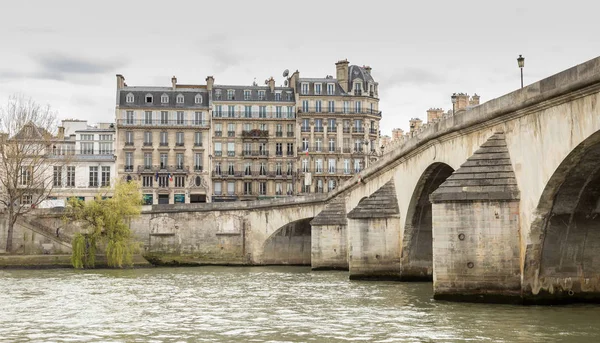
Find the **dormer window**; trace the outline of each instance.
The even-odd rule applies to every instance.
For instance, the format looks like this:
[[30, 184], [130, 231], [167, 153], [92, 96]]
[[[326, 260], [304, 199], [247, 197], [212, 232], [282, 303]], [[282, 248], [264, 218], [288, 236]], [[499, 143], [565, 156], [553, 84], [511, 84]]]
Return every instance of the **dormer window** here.
[[244, 90], [244, 100], [251, 100], [251, 90]]
[[195, 104], [202, 104], [202, 96], [199, 94], [198, 93], [195, 97]]
[[215, 92], [215, 100], [221, 100], [222, 96], [222, 94], [221, 89], [216, 89]]
[[275, 101], [281, 101], [281, 94], [282, 93], [279, 92], [275, 93]]
[[126, 102], [129, 103], [133, 103], [134, 101], [134, 95], [132, 93], [128, 93], [126, 97]]
[[169, 102], [169, 98], [167, 94], [163, 94], [162, 96], [161, 94], [161, 103], [163, 103], [164, 104]]
[[182, 94], [178, 94], [176, 100], [177, 104], [183, 104], [184, 102], [184, 96]]
[[315, 95], [319, 95], [321, 94], [322, 84], [318, 83], [315, 83], [314, 86], [314, 91]]
[[307, 83], [302, 83], [301, 86], [301, 94], [306, 95], [309, 93], [309, 84]]
[[334, 95], [335, 93], [335, 84], [331, 83], [330, 82], [327, 86], [327, 94], [330, 95]]
[[150, 94], [146, 94], [145, 98], [145, 102], [148, 104], [149, 103], [151, 104], [153, 101], [153, 96]]
[[362, 87], [361, 83], [358, 82], [354, 84], [354, 95], [360, 96], [361, 94], [362, 96]]
[[291, 92], [287, 92], [286, 95], [286, 100], [288, 101], [292, 101], [292, 94]]
[[235, 100], [235, 91], [233, 90], [227, 90], [227, 100]]
[[265, 92], [264, 90], [260, 90], [259, 92], [258, 90], [258, 99], [260, 100], [264, 100], [265, 98]]

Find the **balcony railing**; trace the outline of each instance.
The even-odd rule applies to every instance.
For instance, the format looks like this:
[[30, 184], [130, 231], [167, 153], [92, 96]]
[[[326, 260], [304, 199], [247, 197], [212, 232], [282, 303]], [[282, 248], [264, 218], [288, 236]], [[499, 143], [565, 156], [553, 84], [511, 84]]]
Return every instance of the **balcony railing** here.
[[267, 150], [244, 150], [242, 154], [243, 156], [262, 157], [268, 157], [269, 155], [269, 151]]
[[149, 145], [151, 147], [153, 143], [151, 142], [144, 142], [143, 145], [144, 146], [148, 147]]
[[303, 126], [301, 128], [301, 132], [308, 132], [312, 131], [310, 129], [310, 127], [307, 127]]
[[189, 166], [179, 165], [140, 165], [137, 169], [138, 173], [147, 172], [164, 172], [185, 173], [189, 173], [190, 169], [190, 167]]
[[235, 156], [235, 152], [233, 151], [228, 151], [227, 154], [228, 157], [233, 157]]
[[242, 137], [247, 138], [266, 138], [269, 136], [269, 132], [270, 131], [266, 130], [254, 129], [256, 130], [251, 130], [247, 131], [247, 130], [242, 131]]
[[164, 147], [168, 146], [168, 142], [160, 142], [160, 144], [158, 144], [162, 147]]
[[294, 112], [290, 113], [286, 112], [279, 113], [275, 112], [247, 111], [232, 111], [234, 112], [226, 111], [217, 112], [219, 111], [213, 111], [213, 118], [243, 118], [276, 119], [295, 119], [296, 116]]
[[377, 129], [373, 129], [372, 127], [369, 131], [370, 134], [374, 134], [376, 135], [378, 133]]
[[178, 147], [183, 147], [184, 146], [184, 142], [177, 142], [175, 145]]
[[133, 119], [117, 119], [117, 126], [178, 126], [182, 127], [186, 126], [199, 127], [209, 127], [209, 122], [205, 120], [204, 121], [196, 120], [159, 120]]
[[288, 150], [287, 152], [287, 156], [294, 156], [294, 151], [292, 150]]
[[194, 171], [198, 172], [202, 172], [203, 170], [203, 166], [199, 165], [201, 166], [196, 165], [195, 167], [194, 165]]
[[348, 127], [344, 127], [343, 129], [343, 133], [350, 133], [350, 128]]
[[235, 131], [228, 131], [228, 137], [235, 137]]
[[294, 132], [293, 131], [291, 132], [287, 132], [287, 137], [294, 137]]
[[276, 137], [283, 137], [283, 132], [279, 131], [276, 132]]
[[222, 155], [222, 151], [215, 151], [214, 153], [215, 157], [221, 157]]
[[320, 126], [316, 126], [315, 128], [314, 126], [314, 132], [324, 132], [324, 127]]
[[215, 131], [214, 134], [215, 132], [215, 137], [221, 137], [222, 135], [222, 131]]
[[314, 113], [337, 114], [369, 114], [379, 116], [381, 116], [382, 111], [367, 109], [342, 109], [337, 108], [332, 109], [326, 108], [322, 108], [319, 110], [318, 108], [314, 108], [308, 107], [310, 108], [298, 109], [298, 113]]
[[365, 129], [364, 131], [364, 128], [358, 128], [354, 127], [352, 130], [353, 133], [364, 133]]
[[133, 165], [126, 165], [124, 168], [125, 172], [132, 172], [133, 170]]

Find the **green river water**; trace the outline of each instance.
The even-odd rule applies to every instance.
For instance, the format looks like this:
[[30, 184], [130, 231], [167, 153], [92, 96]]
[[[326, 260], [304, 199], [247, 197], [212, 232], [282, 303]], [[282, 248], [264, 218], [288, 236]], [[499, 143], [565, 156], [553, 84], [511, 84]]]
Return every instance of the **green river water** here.
[[600, 342], [600, 305], [577, 305], [548, 307], [457, 303], [432, 300], [432, 283], [414, 283], [350, 281], [346, 272], [312, 272], [306, 267], [199, 267], [195, 268], [152, 268], [146, 269], [81, 271], [67, 270], [0, 270], [0, 342]]

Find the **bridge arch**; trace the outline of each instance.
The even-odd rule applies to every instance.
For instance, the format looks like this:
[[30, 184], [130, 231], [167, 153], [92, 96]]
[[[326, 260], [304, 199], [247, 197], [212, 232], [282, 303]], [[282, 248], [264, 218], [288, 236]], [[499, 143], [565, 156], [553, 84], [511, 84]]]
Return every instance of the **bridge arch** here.
[[311, 265], [311, 227], [310, 222], [314, 217], [310, 217], [297, 220], [289, 223], [279, 228], [268, 237], [262, 247], [262, 264], [281, 265]]
[[452, 167], [445, 163], [441, 162], [437, 162], [428, 166], [422, 174], [417, 183], [412, 195], [407, 212], [403, 238], [401, 260], [401, 279], [408, 281], [431, 281], [433, 276], [432, 233], [432, 205], [428, 197], [455, 171]]
[[574, 148], [561, 163], [547, 182], [536, 209], [536, 218], [532, 223], [530, 234], [531, 243], [527, 246], [524, 267], [523, 294], [526, 302], [543, 302], [547, 301], [572, 302], [586, 300], [600, 301], [600, 256], [596, 255], [600, 248], [600, 131], [597, 131]]

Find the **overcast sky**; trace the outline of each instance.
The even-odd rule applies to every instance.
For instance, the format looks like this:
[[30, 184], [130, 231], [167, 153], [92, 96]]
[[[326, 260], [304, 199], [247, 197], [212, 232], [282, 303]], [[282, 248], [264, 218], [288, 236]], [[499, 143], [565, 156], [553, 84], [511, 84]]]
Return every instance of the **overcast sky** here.
[[63, 1], [1, 1], [0, 6], [0, 98], [3, 104], [10, 94], [22, 93], [56, 110], [60, 119], [75, 118], [98, 122], [114, 121], [116, 73], [123, 74], [129, 86], [169, 86], [171, 76], [176, 75], [179, 83], [204, 83], [206, 75], [214, 75], [217, 84], [251, 84], [255, 77], [260, 84], [271, 75], [282, 85], [284, 69], [299, 70], [302, 77], [322, 77], [335, 74], [335, 62], [346, 57], [352, 64], [373, 66], [372, 75], [379, 82], [380, 108], [383, 112], [382, 133], [389, 134], [394, 127], [407, 128], [410, 117], [426, 118], [426, 110], [431, 107], [451, 108], [450, 96], [453, 92], [478, 93], [484, 102], [517, 89], [521, 84], [516, 58], [521, 53], [525, 58], [525, 84], [534, 82], [600, 55], [599, 2], [593, 1], [474, 1], [254, 1]]

